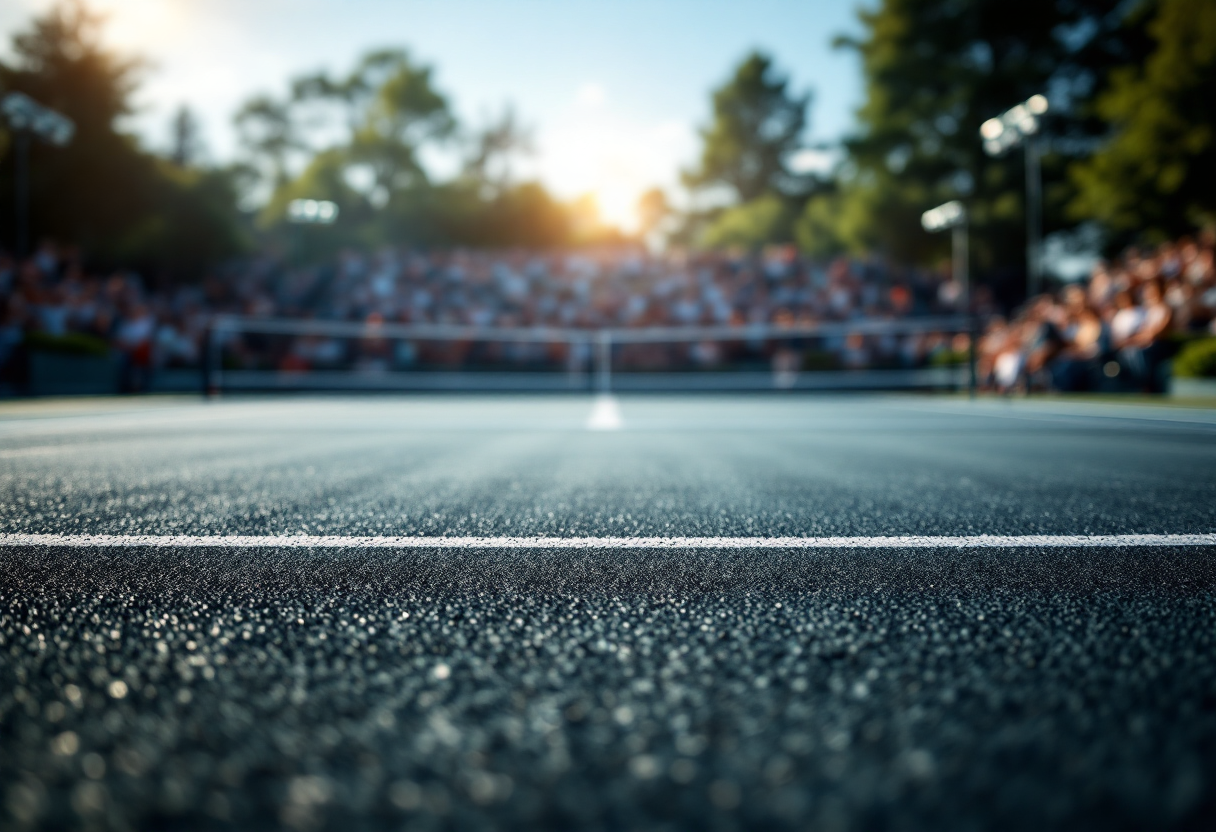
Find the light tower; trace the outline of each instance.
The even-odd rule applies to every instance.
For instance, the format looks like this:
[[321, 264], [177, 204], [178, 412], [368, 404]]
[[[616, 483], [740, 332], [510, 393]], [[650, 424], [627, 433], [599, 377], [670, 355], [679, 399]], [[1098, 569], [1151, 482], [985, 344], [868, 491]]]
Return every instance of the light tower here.
[[42, 105], [21, 92], [9, 92], [0, 99], [0, 113], [14, 133], [14, 196], [15, 254], [19, 258], [27, 254], [29, 226], [29, 145], [31, 135], [58, 147], [66, 146], [71, 140], [75, 132], [74, 122], [64, 115]]
[[969, 246], [966, 208], [961, 202], [955, 200], [943, 204], [922, 214], [922, 225], [927, 232], [934, 233], [950, 230], [952, 234], [952, 269], [954, 281], [961, 287], [963, 308], [966, 315], [969, 339], [968, 352], [969, 377], [968, 388], [970, 397], [975, 399], [977, 386], [976, 361], [976, 335], [972, 308], [969, 272]]
[[1002, 114], [983, 123], [980, 129], [984, 150], [990, 156], [996, 157], [1021, 144], [1025, 150], [1026, 190], [1027, 264], [1027, 296], [1034, 296], [1040, 291], [1042, 278], [1041, 236], [1042, 232], [1042, 201], [1040, 159], [1041, 149], [1037, 138], [1040, 128], [1041, 117], [1048, 111], [1049, 103], [1045, 95], [1037, 94]]

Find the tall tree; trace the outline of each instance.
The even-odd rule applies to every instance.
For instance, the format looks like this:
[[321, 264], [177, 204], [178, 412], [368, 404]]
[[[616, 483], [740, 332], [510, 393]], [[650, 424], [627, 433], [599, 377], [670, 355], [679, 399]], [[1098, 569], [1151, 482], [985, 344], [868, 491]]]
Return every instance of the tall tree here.
[[521, 123], [511, 107], [507, 107], [499, 118], [490, 122], [471, 137], [469, 151], [464, 163], [464, 175], [472, 180], [486, 196], [492, 196], [505, 190], [511, 184], [513, 162], [518, 156], [533, 152], [534, 146], [530, 130]]
[[234, 119], [239, 141], [248, 163], [256, 173], [258, 185], [271, 192], [287, 184], [291, 175], [291, 162], [293, 154], [307, 149], [289, 104], [278, 101], [267, 95], [258, 95], [245, 102], [238, 111]]
[[1198, 224], [1216, 222], [1216, 5], [1208, 0], [1159, 0], [1148, 30], [1155, 47], [1143, 65], [1128, 65], [1113, 71], [1110, 89], [1098, 99], [1094, 111], [1111, 125], [1110, 139], [1089, 159], [1076, 165], [1072, 171], [1079, 190], [1071, 206], [1075, 216], [1097, 219], [1119, 234], [1162, 238], [1183, 233]]
[[430, 67], [415, 63], [405, 50], [383, 49], [366, 54], [348, 75], [336, 78], [324, 73], [298, 78], [293, 84], [294, 102], [329, 104], [344, 116], [349, 136], [346, 146], [352, 163], [365, 166], [371, 173], [374, 188], [389, 199], [396, 190], [426, 182], [427, 175], [419, 157], [419, 150], [426, 143], [447, 138], [454, 132], [455, 124], [445, 97], [435, 88]]
[[[71, 144], [63, 148], [35, 144], [30, 155], [31, 189], [31, 229], [35, 238], [47, 235], [81, 246], [91, 258], [103, 265], [123, 265], [154, 270], [153, 278], [177, 279], [193, 276], [210, 261], [240, 248], [240, 236], [231, 180], [226, 171], [175, 171], [161, 159], [142, 150], [134, 138], [120, 131], [119, 120], [132, 111], [131, 98], [138, 80], [139, 61], [110, 52], [102, 42], [103, 19], [78, 0], [65, 0], [33, 20], [29, 28], [13, 37], [11, 62], [0, 66], [0, 88], [18, 90], [72, 118], [77, 128]], [[0, 164], [0, 193], [11, 193], [12, 164]], [[11, 200], [0, 200], [0, 226], [10, 228]], [[169, 221], [174, 216], [183, 218], [181, 223]]]
[[788, 242], [791, 235], [790, 227], [791, 213], [789, 201], [774, 193], [767, 193], [748, 202], [729, 207], [720, 214], [704, 232], [701, 241], [705, 246], [712, 248], [737, 248], [756, 250], [768, 244]]
[[806, 124], [810, 94], [798, 95], [791, 91], [788, 79], [779, 73], [769, 56], [758, 52], [749, 55], [736, 69], [731, 79], [712, 94], [713, 117], [711, 124], [701, 131], [703, 146], [699, 167], [684, 174], [684, 182], [691, 187], [728, 186], [739, 202], [747, 202], [769, 192], [794, 193], [803, 185], [803, 179], [789, 169], [789, 158], [799, 147]]
[[[31, 22], [30, 29], [13, 36], [11, 64], [0, 65], [0, 88], [23, 91], [42, 104], [64, 113], [75, 122], [76, 130], [72, 143], [64, 149], [35, 144], [31, 153], [31, 219], [34, 236], [50, 235], [103, 250], [132, 218], [148, 208], [148, 186], [154, 177], [151, 161], [141, 155], [132, 139], [117, 132], [116, 121], [131, 112], [131, 96], [136, 84], [138, 63], [109, 52], [101, 42], [102, 19], [78, 1], [59, 4]], [[11, 193], [12, 165], [3, 165], [3, 194]], [[0, 200], [0, 211], [11, 211], [11, 200]]]
[[638, 219], [639, 233], [645, 236], [658, 231], [661, 225], [672, 213], [672, 207], [664, 191], [660, 188], [656, 187], [647, 190], [638, 199], [636, 208]]
[[283, 221], [289, 202], [295, 198], [326, 198], [340, 205], [339, 222], [325, 234], [332, 246], [394, 242], [441, 243], [449, 230], [467, 228], [459, 213], [477, 214], [479, 197], [461, 183], [443, 192], [429, 177], [421, 153], [428, 145], [446, 140], [456, 129], [446, 98], [434, 85], [432, 68], [416, 63], [404, 49], [382, 49], [365, 54], [347, 74], [316, 73], [293, 80], [290, 97], [282, 101], [263, 96], [248, 103], [241, 113], [252, 157], [273, 176], [271, 193], [261, 214], [262, 224], [272, 229]]
[[426, 181], [427, 175], [418, 153], [426, 142], [451, 136], [455, 126], [446, 99], [433, 86], [431, 68], [413, 64], [406, 53], [399, 52], [391, 55], [386, 76], [369, 101], [361, 123], [355, 135], [352, 149], [355, 159], [370, 166], [377, 186], [390, 196], [398, 189]]
[[180, 167], [189, 167], [199, 162], [203, 151], [200, 125], [197, 118], [188, 106], [182, 105], [175, 113], [170, 122], [171, 140], [170, 159]]
[[859, 130], [846, 144], [848, 162], [834, 206], [813, 208], [820, 220], [826, 213], [840, 217], [842, 242], [854, 249], [881, 250], [902, 259], [929, 260], [943, 252], [945, 242], [922, 233], [918, 214], [944, 200], [961, 197], [968, 201], [976, 234], [975, 257], [982, 270], [1020, 270], [1024, 261], [1023, 156], [1019, 151], [994, 160], [985, 156], [977, 133], [981, 123], [1035, 94], [1044, 93], [1051, 99], [1050, 150], [1044, 164], [1048, 227], [1064, 221], [1060, 210], [1069, 190], [1063, 167], [1069, 155], [1089, 152], [1094, 124], [1082, 105], [1103, 82], [1106, 66], [1136, 45], [1127, 19], [1137, 0], [1024, 0], [1018, 3], [997, 3], [984, 0], [884, 0], [877, 7], [859, 12], [866, 33], [859, 39], [841, 38], [837, 44], [859, 54], [866, 86], [866, 100], [858, 112]]

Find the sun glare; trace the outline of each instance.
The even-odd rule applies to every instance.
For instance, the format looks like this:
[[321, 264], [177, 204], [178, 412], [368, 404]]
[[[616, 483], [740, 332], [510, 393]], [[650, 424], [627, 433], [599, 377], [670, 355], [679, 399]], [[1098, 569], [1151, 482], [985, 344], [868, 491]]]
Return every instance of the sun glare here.
[[539, 174], [563, 197], [572, 198], [590, 193], [594, 198], [602, 221], [628, 232], [638, 230], [637, 202], [646, 190], [665, 180], [683, 155], [690, 138], [689, 131], [674, 123], [655, 126], [634, 123], [618, 117], [600, 103], [605, 100], [603, 91], [597, 87], [597, 107], [586, 107], [588, 85], [582, 88], [578, 97], [580, 107], [569, 121], [555, 127], [538, 155]]
[[636, 202], [652, 180], [645, 178], [646, 161], [645, 157], [630, 157], [600, 142], [561, 144], [543, 159], [541, 163], [543, 177], [564, 199], [590, 195], [594, 198], [600, 221], [632, 232], [637, 226]]
[[190, 4], [185, 2], [166, 2], [162, 0], [89, 0], [85, 5], [104, 16], [104, 40], [116, 48], [143, 53], [159, 50], [168, 44], [181, 39], [187, 30]]

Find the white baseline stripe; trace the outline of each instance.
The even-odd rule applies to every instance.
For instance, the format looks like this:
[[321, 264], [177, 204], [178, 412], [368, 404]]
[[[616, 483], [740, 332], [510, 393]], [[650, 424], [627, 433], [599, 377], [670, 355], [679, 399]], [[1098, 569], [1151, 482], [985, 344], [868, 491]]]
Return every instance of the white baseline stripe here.
[[25, 534], [4, 533], [0, 535], [0, 546], [20, 547], [177, 548], [259, 548], [426, 549], [575, 549], [600, 550], [651, 549], [731, 549], [986, 548], [1216, 546], [1216, 533], [1184, 534], [908, 536], [818, 537], [602, 537], [585, 538], [535, 537], [405, 537], [378, 536], [238, 535], [194, 536], [185, 535]]

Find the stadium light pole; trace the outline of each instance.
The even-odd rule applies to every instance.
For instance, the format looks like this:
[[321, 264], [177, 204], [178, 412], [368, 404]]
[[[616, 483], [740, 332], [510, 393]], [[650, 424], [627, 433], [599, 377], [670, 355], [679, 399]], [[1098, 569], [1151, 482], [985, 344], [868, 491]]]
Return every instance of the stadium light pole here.
[[338, 217], [339, 209], [336, 203], [327, 200], [305, 199], [296, 199], [289, 203], [287, 211], [287, 221], [298, 230], [292, 235], [292, 246], [295, 250], [295, 256], [303, 257], [304, 249], [303, 227], [317, 225], [332, 225]]
[[954, 281], [961, 287], [963, 306], [967, 319], [968, 337], [969, 397], [975, 399], [977, 388], [975, 319], [972, 307], [969, 268], [968, 218], [965, 206], [956, 200], [943, 204], [922, 214], [922, 225], [927, 232], [936, 233], [948, 230], [952, 231], [952, 272]]
[[300, 225], [329, 225], [335, 222], [339, 213], [339, 209], [336, 203], [326, 200], [304, 199], [295, 199], [288, 204], [287, 218], [290, 223]]
[[1024, 147], [1026, 180], [1027, 272], [1027, 293], [1031, 298], [1041, 290], [1042, 272], [1041, 241], [1042, 221], [1041, 147], [1037, 136], [1041, 126], [1041, 118], [1048, 111], [1049, 103], [1045, 95], [1036, 94], [997, 117], [987, 120], [980, 129], [984, 150], [989, 156], [997, 157], [1020, 144]]
[[31, 136], [58, 147], [66, 146], [71, 140], [75, 132], [74, 122], [66, 116], [42, 105], [23, 93], [11, 92], [0, 99], [0, 113], [14, 133], [14, 252], [18, 260], [27, 253], [29, 228], [29, 194], [30, 188], [29, 153]]

